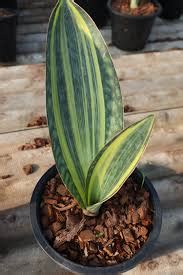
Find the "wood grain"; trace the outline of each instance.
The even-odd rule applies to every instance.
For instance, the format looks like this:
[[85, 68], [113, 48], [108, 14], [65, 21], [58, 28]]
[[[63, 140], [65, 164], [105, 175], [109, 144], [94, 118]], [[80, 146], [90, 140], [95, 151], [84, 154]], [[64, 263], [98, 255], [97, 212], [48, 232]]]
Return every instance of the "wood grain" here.
[[[47, 147], [33, 150], [23, 151], [17, 150], [21, 145], [32, 142], [37, 137], [48, 137], [48, 128], [42, 128], [38, 129], [33, 129], [11, 133], [3, 134], [0, 135], [0, 176], [9, 175], [13, 176], [7, 179], [0, 180], [0, 210], [12, 208], [28, 203], [34, 187], [39, 179], [47, 169], [53, 165], [54, 163], [51, 147]], [[170, 132], [164, 130], [164, 137], [162, 141], [162, 133], [156, 125], [147, 151], [141, 161], [140, 166], [150, 178], [155, 179], [181, 173], [183, 172], [182, 166], [183, 150], [182, 127], [176, 131]], [[22, 169], [25, 164], [32, 164], [36, 165], [37, 169], [34, 173], [28, 176], [25, 175]]]
[[[124, 96], [124, 104], [133, 107], [135, 113], [146, 112], [155, 112], [159, 110], [164, 110], [160, 116], [160, 120], [171, 119], [170, 116], [179, 124], [182, 118], [183, 96], [183, 56], [181, 51], [173, 51], [175, 52], [133, 55], [129, 56], [122, 56], [118, 59], [114, 59], [114, 62], [120, 82], [122, 92]], [[0, 122], [0, 133], [24, 129], [32, 118], [41, 115], [45, 115], [45, 69], [44, 64], [39, 64], [35, 65], [27, 65], [11, 67], [0, 67]], [[127, 117], [132, 115], [127, 113]], [[172, 111], [167, 109], [175, 109]]]

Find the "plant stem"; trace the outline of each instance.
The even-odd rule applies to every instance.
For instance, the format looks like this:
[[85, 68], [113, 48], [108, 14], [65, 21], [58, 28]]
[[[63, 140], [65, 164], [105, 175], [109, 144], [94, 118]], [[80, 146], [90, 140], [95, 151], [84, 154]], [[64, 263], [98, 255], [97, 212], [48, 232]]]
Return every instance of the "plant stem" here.
[[98, 212], [96, 213], [89, 212], [88, 210], [83, 209], [83, 212], [85, 216], [96, 217], [98, 214]]
[[130, 8], [133, 9], [138, 8], [139, 0], [131, 0], [130, 4]]

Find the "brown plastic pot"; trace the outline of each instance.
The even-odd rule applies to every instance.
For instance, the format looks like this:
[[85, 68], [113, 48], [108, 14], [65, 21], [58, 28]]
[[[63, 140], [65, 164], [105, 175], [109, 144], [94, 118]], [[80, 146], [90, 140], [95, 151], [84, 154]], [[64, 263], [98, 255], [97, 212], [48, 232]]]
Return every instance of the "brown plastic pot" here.
[[[39, 181], [36, 186], [33, 192], [30, 204], [30, 215], [33, 232], [36, 239], [38, 243], [47, 255], [61, 267], [71, 271], [76, 272], [80, 274], [114, 274], [120, 272], [124, 272], [129, 270], [133, 268], [140, 263], [152, 252], [154, 244], [155, 244], [159, 236], [161, 229], [162, 217], [162, 213], [159, 199], [157, 194], [151, 182], [148, 178], [145, 177], [144, 182], [144, 187], [150, 194], [151, 201], [154, 212], [153, 223], [153, 228], [146, 243], [143, 246], [131, 259], [119, 264], [113, 266], [103, 267], [98, 267], [84, 266], [80, 264], [75, 263], [59, 254], [49, 243], [46, 239], [42, 231], [40, 219], [40, 207], [42, 196], [46, 183], [54, 177], [57, 173], [56, 165], [48, 170]], [[132, 175], [134, 179], [137, 183], [141, 185], [143, 180], [143, 177], [140, 171], [137, 168]]]

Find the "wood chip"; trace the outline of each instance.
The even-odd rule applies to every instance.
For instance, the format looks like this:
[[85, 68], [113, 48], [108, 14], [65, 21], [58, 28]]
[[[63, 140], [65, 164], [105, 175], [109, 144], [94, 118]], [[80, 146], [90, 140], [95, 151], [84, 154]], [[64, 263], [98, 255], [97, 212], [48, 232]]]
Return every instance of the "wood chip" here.
[[132, 253], [131, 249], [130, 249], [129, 245], [125, 244], [123, 244], [123, 248], [127, 254], [131, 255]]
[[85, 223], [85, 218], [83, 218], [79, 224], [75, 226], [72, 230], [68, 231], [69, 230], [62, 230], [62, 233], [60, 235], [55, 238], [53, 246], [54, 248], [58, 248], [61, 245], [67, 241], [68, 242], [70, 242], [78, 233], [79, 232], [81, 231]]
[[85, 258], [86, 257], [88, 257], [88, 253], [87, 246], [85, 246], [84, 251]]
[[55, 220], [62, 223], [66, 221], [66, 217], [65, 216], [61, 214], [62, 213], [54, 209], [54, 212]]
[[106, 247], [104, 247], [103, 249], [111, 258], [113, 255], [113, 253]]
[[137, 210], [137, 212], [142, 220], [145, 219], [146, 216], [148, 211], [148, 204], [146, 200], [142, 202], [140, 206]]
[[135, 108], [129, 105], [125, 105], [124, 108], [124, 112], [127, 113], [135, 111]]
[[34, 141], [35, 146], [36, 144], [36, 148], [46, 147], [44, 146], [49, 145], [50, 142], [48, 138], [35, 138]]
[[24, 173], [27, 175], [34, 173], [33, 172], [33, 165], [31, 164], [27, 164], [29, 165], [25, 165], [23, 168]]
[[52, 206], [47, 204], [48, 205], [44, 205], [41, 210], [41, 213], [46, 216], [48, 216], [48, 218], [52, 217], [53, 215], [53, 211]]
[[143, 237], [147, 235], [148, 231], [148, 229], [147, 228], [143, 226], [139, 226], [138, 229], [138, 235]]
[[40, 126], [47, 125], [47, 120], [45, 116], [40, 116], [32, 119], [31, 120], [27, 125], [27, 127], [31, 127]]
[[95, 231], [97, 231], [103, 233], [104, 233], [104, 227], [102, 225], [98, 225], [95, 227]]
[[50, 144], [50, 140], [47, 138], [35, 138], [33, 142], [27, 143], [17, 148], [22, 151], [35, 149], [47, 146], [51, 145]]
[[79, 239], [83, 242], [94, 241], [95, 240], [95, 236], [91, 230], [83, 230], [85, 231], [81, 231], [79, 235]]
[[108, 241], [107, 242], [104, 247], [106, 247], [112, 244], [113, 243], [113, 239], [111, 239]]
[[0, 176], [0, 179], [4, 179], [2, 180], [10, 178], [14, 175], [8, 175], [10, 174], [6, 175]]
[[73, 228], [73, 227], [79, 223], [80, 223], [81, 219], [80, 215], [73, 215], [69, 212], [66, 212], [66, 228], [69, 229]]
[[132, 234], [131, 230], [127, 228], [128, 229], [123, 229], [122, 232], [126, 243], [133, 242], [134, 240], [133, 234]]
[[78, 204], [76, 203], [78, 202], [74, 201], [72, 203], [64, 207], [61, 207], [61, 208], [55, 205], [53, 205], [54, 208], [61, 212], [66, 211], [72, 208]]
[[44, 202], [47, 204], [53, 205], [57, 204], [57, 200], [53, 199], [46, 198], [48, 199], [44, 199]]
[[63, 184], [59, 184], [56, 191], [57, 191], [57, 193], [63, 196], [65, 196], [68, 192], [68, 191], [64, 185]]
[[53, 223], [52, 223], [49, 228], [50, 228], [53, 234], [55, 235], [58, 231], [62, 229], [63, 227], [62, 223], [61, 223], [57, 221]]

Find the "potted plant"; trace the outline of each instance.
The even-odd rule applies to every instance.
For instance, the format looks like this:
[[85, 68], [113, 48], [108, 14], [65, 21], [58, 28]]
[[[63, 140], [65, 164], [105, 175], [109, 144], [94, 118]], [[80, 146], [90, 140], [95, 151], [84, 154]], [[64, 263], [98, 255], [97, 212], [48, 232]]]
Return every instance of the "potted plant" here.
[[111, 14], [112, 24], [112, 43], [119, 48], [126, 51], [131, 51], [140, 50], [144, 48], [149, 36], [154, 22], [156, 17], [161, 13], [161, 6], [157, 1], [153, 0], [152, 1], [148, 0], [109, 0], [108, 5]]
[[16, 13], [14, 9], [16, 8], [16, 1], [1, 1], [0, 6], [0, 62], [14, 62], [16, 59], [16, 17], [17, 17]]
[[107, 20], [109, 16], [108, 14], [107, 3], [108, 0], [99, 0], [101, 1], [95, 0], [76, 0], [75, 2], [81, 6], [81, 7], [85, 9], [85, 10], [91, 17], [99, 28], [104, 27], [107, 22]]
[[162, 10], [161, 17], [167, 19], [178, 19], [180, 17], [183, 10], [183, 4], [182, 0], [158, 0], [162, 6]]
[[130, 269], [143, 260], [151, 250], [160, 233], [161, 225], [161, 210], [158, 196], [151, 182], [139, 171], [135, 168], [147, 145], [152, 128], [154, 119], [153, 114], [147, 117], [124, 130], [122, 98], [118, 79], [107, 47], [98, 29], [86, 12], [71, 0], [60, 0], [56, 6], [52, 14], [49, 24], [47, 44], [46, 73], [46, 88], [47, 114], [53, 153], [57, 164], [45, 173], [36, 186], [31, 199], [30, 208], [31, 223], [35, 237], [42, 248], [56, 263], [74, 272], [85, 273], [112, 273], [123, 272]]

